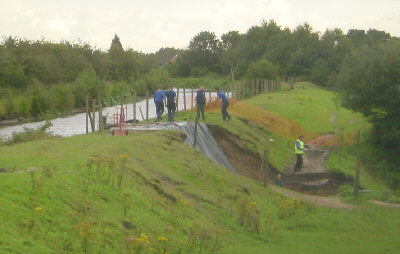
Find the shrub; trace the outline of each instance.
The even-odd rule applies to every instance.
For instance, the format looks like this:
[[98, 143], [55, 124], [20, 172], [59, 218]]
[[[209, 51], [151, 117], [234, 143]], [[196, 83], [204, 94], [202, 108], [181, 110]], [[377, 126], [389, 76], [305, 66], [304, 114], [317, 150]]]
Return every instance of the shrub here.
[[27, 98], [21, 98], [21, 99], [19, 103], [18, 111], [18, 115], [23, 116], [29, 116], [30, 112], [30, 106], [26, 99]]
[[285, 200], [281, 201], [279, 205], [278, 216], [280, 218], [287, 218], [295, 214], [296, 212], [304, 209], [304, 205], [303, 202], [296, 198], [295, 198], [291, 200]]
[[269, 62], [267, 59], [261, 59], [261, 60], [251, 63], [248, 68], [246, 74], [247, 78], [251, 79], [260, 78], [272, 79], [276, 79], [278, 76], [279, 70], [278, 72], [278, 67]]
[[190, 72], [191, 74], [191, 76], [196, 77], [201, 77], [205, 76], [208, 72], [208, 70], [206, 66], [196, 66], [198, 67], [193, 67]]
[[11, 138], [10, 139], [5, 141], [5, 144], [12, 145], [14, 144], [26, 142], [39, 139], [47, 138], [47, 137], [51, 136], [50, 134], [46, 133], [47, 129], [51, 127], [52, 126], [51, 122], [47, 121], [46, 120], [45, 124], [36, 129], [28, 128], [24, 128], [24, 132], [18, 133], [14, 132]]
[[241, 226], [245, 228], [249, 228], [255, 232], [258, 233], [260, 232], [260, 221], [259, 210], [257, 206], [256, 202], [249, 202], [245, 200], [242, 199], [237, 202], [235, 209], [237, 219], [240, 225]]

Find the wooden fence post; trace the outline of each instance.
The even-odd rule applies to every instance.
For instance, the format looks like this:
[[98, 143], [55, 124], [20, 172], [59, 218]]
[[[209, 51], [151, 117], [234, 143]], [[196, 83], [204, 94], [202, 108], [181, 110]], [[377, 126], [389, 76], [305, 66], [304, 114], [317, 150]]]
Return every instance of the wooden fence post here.
[[268, 79], [265, 79], [264, 82], [264, 93], [268, 93], [269, 92], [268, 89]]
[[262, 158], [261, 171], [262, 178], [262, 182], [263, 186], [267, 186], [268, 184], [269, 173], [268, 158], [268, 153], [266, 145], [265, 145]]
[[147, 89], [146, 94], [146, 120], [150, 119], [149, 118], [149, 92]]
[[192, 87], [191, 92], [191, 109], [193, 109], [194, 105], [194, 90]]
[[360, 134], [360, 130], [357, 130], [355, 138], [355, 144], [359, 144]]
[[133, 107], [133, 121], [135, 124], [136, 120], [136, 108], [137, 96], [136, 92], [134, 92], [134, 96]]
[[268, 87], [268, 79], [265, 79], [264, 82], [264, 93], [268, 93], [269, 92]]
[[99, 118], [99, 132], [100, 132], [104, 130], [104, 121], [102, 113], [102, 102], [100, 94], [99, 97], [99, 114], [98, 112]]
[[260, 82], [261, 80], [260, 79], [256, 79], [256, 94], [257, 96], [260, 92], [260, 88], [259, 90], [260, 86]]
[[145, 119], [141, 108], [139, 105], [139, 110], [141, 114], [142, 120], [143, 122]]
[[95, 117], [96, 109], [96, 101], [97, 100], [93, 99], [92, 104], [92, 132], [96, 131], [95, 130], [95, 121], [96, 115]]
[[178, 116], [179, 108], [179, 88], [177, 88], [177, 92], [176, 103], [176, 116]]
[[339, 158], [338, 162], [339, 160], [339, 165], [341, 165], [343, 148], [344, 136], [341, 132], [339, 144], [340, 148], [339, 149], [339, 156], [338, 160]]
[[[356, 170], [355, 174], [354, 185], [353, 195], [356, 199], [358, 197], [359, 191], [359, 186], [360, 172], [360, 159], [358, 158], [356, 158]], [[359, 144], [360, 136], [360, 130], [357, 130], [356, 136], [355, 139], [355, 144]]]
[[186, 89], [184, 86], [183, 91], [183, 96], [184, 98], [183, 97], [184, 105], [184, 111], [186, 111]]
[[86, 134], [88, 134], [88, 126], [89, 110], [89, 97], [90, 96], [86, 95]]
[[269, 83], [269, 89], [268, 87], [269, 91], [269, 92], [273, 92], [273, 88], [274, 80], [270, 80]]
[[359, 189], [360, 185], [359, 186], [360, 172], [360, 159], [358, 158], [356, 158], [356, 170], [355, 174], [354, 185], [353, 195], [356, 199], [357, 198], [359, 193]]

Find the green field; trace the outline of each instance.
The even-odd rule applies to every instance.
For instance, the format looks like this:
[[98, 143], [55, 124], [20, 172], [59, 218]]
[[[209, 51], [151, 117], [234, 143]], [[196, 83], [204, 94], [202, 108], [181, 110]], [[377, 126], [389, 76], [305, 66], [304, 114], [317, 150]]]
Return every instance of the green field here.
[[0, 174], [0, 253], [162, 253], [165, 249], [169, 253], [379, 253], [399, 253], [399, 214], [397, 209], [383, 208], [365, 204], [354, 210], [339, 210], [316, 207], [281, 197], [251, 180], [231, 173], [213, 163], [207, 158], [182, 143], [182, 135], [173, 131], [159, 132], [140, 132], [124, 137], [115, 137], [108, 134], [97, 134], [41, 140], [0, 148], [0, 164], [8, 171]]
[[324, 134], [331, 133], [346, 132], [358, 129], [362, 132], [368, 132], [371, 126], [360, 114], [355, 113], [340, 106], [338, 99], [334, 93], [320, 88], [308, 83], [296, 83], [293, 90], [284, 91], [257, 96], [245, 100], [244, 102], [267, 110], [274, 113], [287, 117], [292, 120], [299, 123], [305, 129], [309, 131]]

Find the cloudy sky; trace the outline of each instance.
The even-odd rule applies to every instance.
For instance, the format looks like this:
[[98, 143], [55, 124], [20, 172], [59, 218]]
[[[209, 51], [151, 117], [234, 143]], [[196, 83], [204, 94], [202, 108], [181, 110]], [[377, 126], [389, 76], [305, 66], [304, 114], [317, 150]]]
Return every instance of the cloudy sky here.
[[292, 29], [306, 21], [317, 31], [324, 31], [328, 28], [341, 28], [345, 33], [350, 28], [384, 30], [394, 36], [400, 37], [400, 0], [268, 0], [205, 0], [199, 1], [181, 0], [53, 0], [0, 0], [0, 36], [15, 36], [28, 39], [45, 39], [57, 42], [64, 40], [73, 41], [80, 40], [102, 49], [108, 49], [115, 32], [119, 36], [124, 47], [148, 53], [157, 51], [161, 47], [185, 48], [193, 36], [204, 30], [215, 32], [217, 36], [232, 30], [237, 30], [244, 33], [252, 26], [261, 24], [262, 20], [274, 19], [279, 25]]

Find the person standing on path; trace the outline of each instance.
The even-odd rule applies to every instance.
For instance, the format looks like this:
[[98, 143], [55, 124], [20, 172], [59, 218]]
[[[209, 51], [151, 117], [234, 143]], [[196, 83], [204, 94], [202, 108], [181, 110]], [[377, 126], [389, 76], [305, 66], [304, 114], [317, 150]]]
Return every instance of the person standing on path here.
[[161, 117], [164, 111], [164, 104], [165, 94], [161, 87], [158, 87], [158, 90], [155, 92], [154, 97], [154, 101], [156, 109], [157, 121], [159, 121], [163, 118]]
[[200, 86], [199, 90], [197, 91], [196, 98], [197, 110], [197, 114], [196, 118], [197, 120], [200, 118], [200, 114], [201, 112], [202, 120], [205, 121], [205, 117], [204, 114], [206, 99], [205, 95], [204, 86]]
[[229, 105], [229, 102], [225, 94], [218, 88], [216, 88], [217, 96], [217, 97], [221, 99], [222, 103], [221, 111], [222, 113], [222, 120], [225, 121], [227, 119], [229, 121], [231, 120], [231, 116], [228, 114], [227, 109]]
[[176, 110], [176, 94], [174, 90], [173, 92], [173, 88], [171, 85], [168, 90], [165, 93], [167, 100], [166, 106], [168, 111], [168, 121], [174, 121], [175, 114]]
[[303, 164], [303, 157], [304, 151], [308, 150], [304, 147], [304, 136], [300, 135], [298, 140], [296, 141], [295, 145], [295, 149], [296, 159], [297, 157], [296, 163], [294, 167], [294, 172], [300, 172], [301, 168]]

